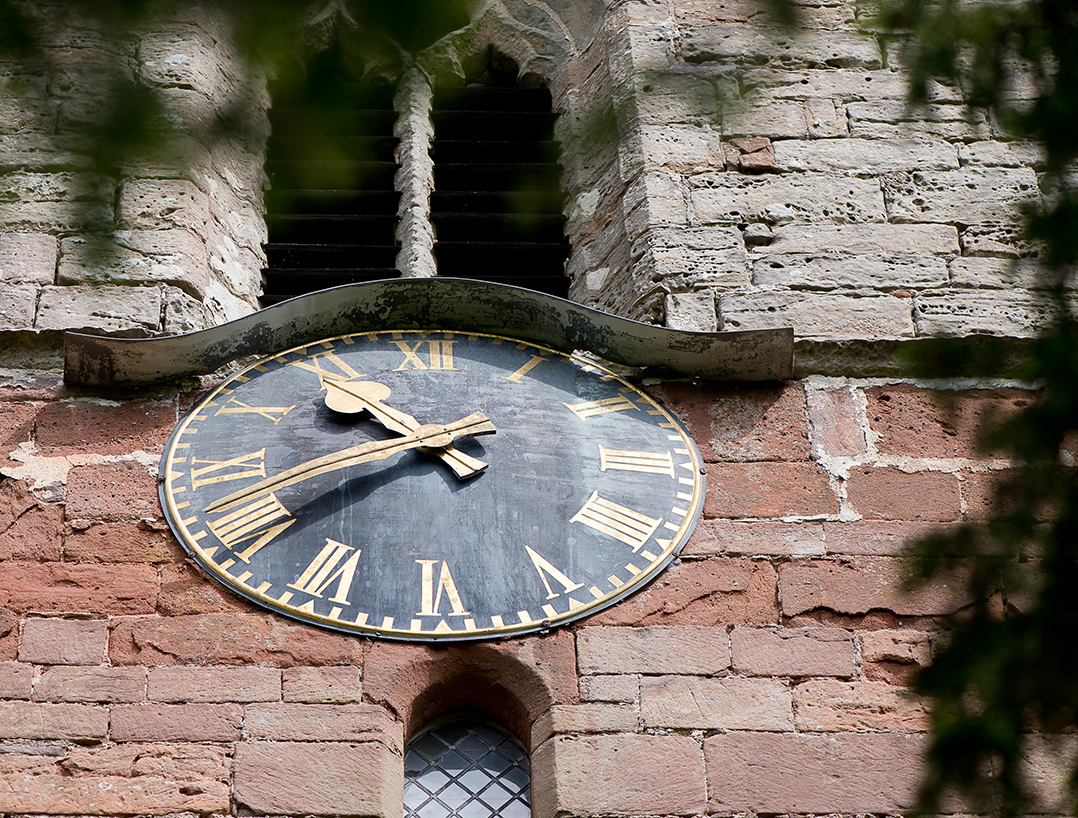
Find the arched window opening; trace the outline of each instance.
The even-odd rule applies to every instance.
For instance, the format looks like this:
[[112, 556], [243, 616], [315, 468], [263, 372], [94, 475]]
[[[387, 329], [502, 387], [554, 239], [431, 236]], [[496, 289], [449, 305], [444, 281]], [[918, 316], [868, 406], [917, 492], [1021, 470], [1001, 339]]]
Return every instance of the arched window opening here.
[[528, 754], [520, 743], [496, 724], [471, 713], [457, 713], [430, 722], [409, 741], [405, 750], [404, 818], [530, 818], [530, 770]]

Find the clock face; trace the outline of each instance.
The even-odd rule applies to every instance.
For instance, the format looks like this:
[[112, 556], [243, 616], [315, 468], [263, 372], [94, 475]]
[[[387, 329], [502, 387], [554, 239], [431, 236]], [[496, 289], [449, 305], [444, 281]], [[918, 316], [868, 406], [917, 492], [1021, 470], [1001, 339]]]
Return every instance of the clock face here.
[[695, 526], [703, 503], [704, 477], [698, 450], [677, 419], [645, 393], [593, 363], [528, 343], [491, 335], [408, 331], [364, 333], [331, 338], [264, 358], [228, 379], [207, 395], [175, 429], [162, 459], [161, 502], [174, 533], [209, 574], [260, 605], [324, 627], [403, 640], [466, 640], [543, 630], [597, 611], [643, 586], [673, 559]]

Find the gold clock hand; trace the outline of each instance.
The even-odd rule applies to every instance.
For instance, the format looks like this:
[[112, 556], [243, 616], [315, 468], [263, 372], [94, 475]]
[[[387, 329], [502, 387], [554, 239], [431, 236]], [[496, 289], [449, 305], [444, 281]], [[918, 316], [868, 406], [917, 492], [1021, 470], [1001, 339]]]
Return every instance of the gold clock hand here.
[[[406, 435], [423, 425], [411, 415], [386, 405], [382, 401], [392, 393], [388, 386], [374, 381], [354, 381], [348, 382], [325, 378], [324, 382], [327, 392], [325, 400], [327, 406], [336, 411], [346, 413], [355, 413], [366, 410], [388, 429]], [[451, 444], [443, 448], [425, 446], [419, 448], [442, 459], [462, 479], [476, 475], [488, 466], [485, 462], [458, 451]]]
[[405, 450], [427, 446], [434, 447], [448, 446], [456, 437], [490, 434], [496, 431], [492, 423], [481, 413], [476, 412], [465, 418], [446, 425], [432, 424], [421, 426], [404, 437], [381, 441], [373, 441], [326, 455], [306, 462], [219, 499], [205, 506], [207, 512], [228, 511], [241, 505], [246, 501], [269, 494], [277, 490], [319, 475], [367, 462], [385, 459]]

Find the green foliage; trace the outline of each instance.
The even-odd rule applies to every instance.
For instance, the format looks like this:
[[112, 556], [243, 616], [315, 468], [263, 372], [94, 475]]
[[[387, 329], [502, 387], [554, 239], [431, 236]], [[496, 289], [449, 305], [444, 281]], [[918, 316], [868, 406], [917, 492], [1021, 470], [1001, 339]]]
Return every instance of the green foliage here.
[[[1061, 735], [1074, 729], [1078, 710], [1078, 653], [1070, 647], [1078, 630], [1078, 610], [1072, 597], [1078, 585], [1078, 481], [1074, 461], [1078, 448], [1078, 326], [1067, 284], [1078, 260], [1078, 195], [1073, 174], [1078, 153], [1078, 6], [1068, 0], [990, 2], [897, 0], [883, 11], [883, 22], [907, 35], [911, 96], [915, 102], [928, 102], [934, 77], [960, 84], [969, 106], [989, 109], [995, 121], [1015, 138], [1033, 141], [1044, 149], [1043, 185], [1045, 205], [1026, 213], [1027, 237], [1043, 248], [1044, 293], [1055, 301], [1055, 320], [1034, 343], [1020, 376], [1044, 387], [1020, 413], [985, 427], [982, 442], [985, 451], [1014, 462], [993, 491], [988, 519], [924, 539], [911, 548], [911, 587], [951, 580], [967, 594], [970, 605], [953, 618], [947, 643], [915, 681], [916, 691], [931, 698], [931, 746], [916, 812], [923, 814], [953, 811], [949, 798], [957, 794], [972, 808], [1009, 816], [1040, 809], [1026, 760], [1042, 744], [1058, 747]], [[981, 349], [939, 339], [919, 349], [917, 374], [943, 378], [964, 372], [988, 373], [998, 366], [991, 344]], [[1068, 810], [1078, 810], [1078, 770], [1073, 765]]]

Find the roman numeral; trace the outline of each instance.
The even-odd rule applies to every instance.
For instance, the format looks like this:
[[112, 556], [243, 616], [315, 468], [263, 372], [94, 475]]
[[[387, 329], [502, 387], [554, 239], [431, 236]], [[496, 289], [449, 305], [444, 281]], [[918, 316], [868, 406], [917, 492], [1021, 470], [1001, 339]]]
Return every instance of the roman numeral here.
[[570, 521], [581, 523], [610, 536], [632, 547], [634, 552], [640, 549], [662, 523], [662, 518], [652, 518], [601, 497], [594, 491], [584, 505]]
[[[432, 340], [418, 341], [411, 345], [406, 341], [401, 340], [393, 342], [406, 357], [394, 371], [402, 371], [409, 368], [416, 370], [456, 370], [453, 360], [453, 345], [456, 341], [446, 340]], [[425, 363], [420, 356], [420, 350], [425, 344], [427, 348], [427, 360]]]
[[[447, 563], [443, 559], [440, 566], [439, 577], [436, 584], [434, 577], [434, 566], [440, 561], [436, 560], [415, 560], [422, 567], [421, 580], [421, 609], [417, 615], [424, 616], [440, 616], [440, 609], [443, 593], [448, 600], [452, 610], [449, 616], [464, 616], [469, 614], [464, 607]], [[435, 583], [437, 587], [435, 594]]]
[[236, 546], [249, 540], [254, 540], [245, 550], [235, 555], [246, 562], [259, 550], [270, 542], [296, 521], [272, 493], [271, 494], [211, 522], [207, 522], [208, 527], [228, 549], [234, 551]]
[[[191, 474], [192, 490], [208, 485], [245, 478], [266, 476], [264, 461], [265, 448], [258, 451], [223, 461], [192, 459], [192, 467]], [[210, 464], [196, 469], [198, 463]], [[219, 474], [214, 474], [224, 470], [232, 470]], [[203, 479], [202, 475], [212, 475]]]
[[589, 401], [572, 405], [567, 403], [563, 404], [570, 409], [582, 420], [598, 415], [626, 410], [632, 410], [639, 411], [639, 407], [633, 403], [630, 396], [634, 393], [630, 390], [623, 390], [619, 396], [595, 401]]
[[503, 379], [513, 382], [519, 382], [532, 369], [540, 363], [548, 359], [541, 356], [533, 355], [528, 362], [524, 364], [509, 376], [503, 376]]
[[[334, 602], [346, 605], [350, 604], [347, 599], [361, 552], [360, 550], [334, 540], [327, 538], [325, 546], [294, 582], [287, 586], [322, 599], [323, 592], [335, 581], [337, 582], [336, 593], [328, 599]], [[355, 550], [354, 554], [348, 556], [349, 552]]]
[[235, 414], [256, 414], [272, 421], [275, 425], [296, 406], [282, 407], [268, 407], [252, 406], [234, 398], [230, 398], [216, 413], [215, 416]]
[[365, 377], [332, 352], [325, 352], [312, 355], [305, 361], [295, 361], [288, 364], [318, 375], [320, 384], [324, 389], [324, 379], [329, 378], [344, 381]]
[[613, 470], [666, 474], [672, 478], [676, 477], [671, 451], [659, 453], [638, 451], [608, 450], [599, 443], [600, 461], [600, 467], [602, 471]]
[[548, 576], [563, 587], [563, 592], [568, 593], [584, 586], [580, 583], [576, 583], [531, 548], [525, 544], [526, 550], [547, 591], [547, 600], [558, 597], [561, 592], [554, 592], [551, 587]]

